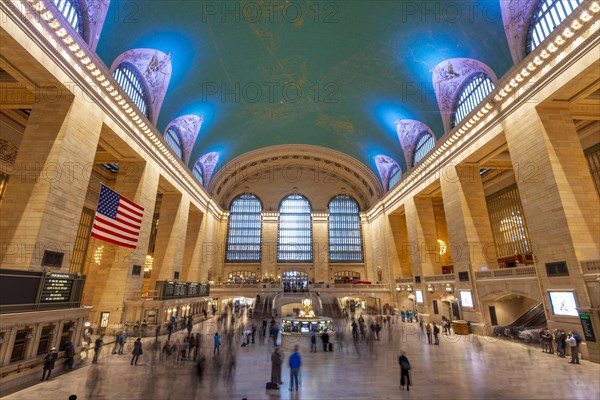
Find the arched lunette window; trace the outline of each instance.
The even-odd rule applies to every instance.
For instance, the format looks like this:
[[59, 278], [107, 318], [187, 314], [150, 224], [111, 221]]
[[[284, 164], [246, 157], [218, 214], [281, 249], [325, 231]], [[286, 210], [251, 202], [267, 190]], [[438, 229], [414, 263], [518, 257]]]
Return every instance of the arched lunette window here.
[[402, 176], [402, 172], [400, 168], [396, 165], [394, 165], [390, 170], [388, 184], [388, 189], [391, 190], [400, 180]]
[[283, 199], [280, 205], [279, 210], [278, 240], [277, 255], [277, 261], [282, 262], [311, 262], [313, 258], [312, 243], [312, 231], [311, 208], [310, 204], [304, 196], [297, 194], [292, 194]]
[[192, 173], [193, 171], [193, 175], [197, 178], [200, 183], [200, 184], [204, 185], [204, 174], [202, 166], [203, 165], [199, 162], [197, 162], [194, 167]]
[[527, 46], [526, 51], [529, 53], [539, 46], [580, 4], [585, 0], [540, 0], [537, 7], [532, 16], [530, 22], [527, 37]]
[[251, 194], [242, 194], [234, 199], [231, 205], [228, 226], [228, 231], [226, 257], [226, 262], [257, 262], [261, 260], [262, 214], [262, 205], [259, 199], [255, 196]]
[[357, 202], [352, 197], [345, 195], [339, 195], [330, 201], [328, 208], [329, 212], [328, 231], [328, 253], [330, 262], [363, 262], [362, 234], [361, 229], [359, 209]]
[[414, 154], [414, 160], [413, 165], [415, 165], [419, 162], [434, 148], [435, 144], [434, 138], [432, 136], [429, 132], [423, 132], [420, 136], [416, 144]]
[[142, 78], [136, 68], [131, 64], [127, 62], [122, 62], [115, 70], [113, 74], [118, 83], [133, 102], [144, 115], [148, 118], [148, 98]]
[[175, 127], [171, 126], [167, 131], [164, 136], [167, 143], [171, 148], [176, 155], [181, 159], [182, 157], [182, 147], [180, 138], [177, 132]]
[[478, 104], [490, 94], [495, 88], [494, 84], [487, 74], [483, 73], [479, 73], [474, 75], [464, 83], [463, 87], [459, 93], [455, 108], [453, 126], [457, 125], [472, 111], [476, 108]]

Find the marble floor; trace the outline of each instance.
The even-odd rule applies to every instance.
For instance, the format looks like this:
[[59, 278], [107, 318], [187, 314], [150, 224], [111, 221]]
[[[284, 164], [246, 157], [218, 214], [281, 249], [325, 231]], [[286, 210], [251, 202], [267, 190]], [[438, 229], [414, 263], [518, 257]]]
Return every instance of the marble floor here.
[[[83, 363], [73, 371], [55, 376], [50, 381], [34, 383], [29, 387], [4, 397], [2, 399], [37, 400], [68, 399], [70, 394], [77, 394], [78, 399], [144, 399], [148, 400], [181, 399], [305, 399], [310, 400], [345, 399], [509, 399], [600, 399], [600, 365], [583, 360], [581, 365], [568, 364], [569, 360], [541, 352], [539, 348], [495, 339], [469, 336], [441, 336], [440, 346], [424, 344], [418, 334], [416, 325], [398, 323], [384, 328], [378, 341], [371, 346], [364, 344], [354, 347], [345, 321], [338, 322], [337, 327], [346, 339], [344, 346], [337, 342], [333, 353], [323, 352], [320, 343], [318, 353], [311, 353], [308, 338], [283, 337], [282, 345], [286, 358], [282, 373], [284, 382], [280, 390], [265, 390], [265, 384], [270, 378], [272, 345], [257, 335], [256, 344], [240, 347], [241, 340], [236, 337], [232, 346], [222, 345], [220, 357], [212, 357], [212, 336], [218, 328], [216, 320], [212, 319], [195, 326], [194, 330], [203, 332], [203, 349], [207, 361], [205, 374], [199, 380], [193, 360], [179, 365], [159, 360], [158, 353], [152, 350], [149, 339], [145, 339], [144, 350], [138, 366], [129, 365], [133, 338], [128, 343], [129, 349], [125, 355], [111, 355], [112, 344], [105, 346], [97, 364]], [[302, 357], [300, 392], [288, 392], [289, 376], [286, 360], [294, 346], [299, 344]], [[403, 350], [411, 363], [411, 378], [414, 384], [409, 393], [399, 389], [398, 355]], [[227, 359], [232, 351], [236, 356], [236, 367], [229, 376]], [[173, 336], [183, 338], [183, 331]]]

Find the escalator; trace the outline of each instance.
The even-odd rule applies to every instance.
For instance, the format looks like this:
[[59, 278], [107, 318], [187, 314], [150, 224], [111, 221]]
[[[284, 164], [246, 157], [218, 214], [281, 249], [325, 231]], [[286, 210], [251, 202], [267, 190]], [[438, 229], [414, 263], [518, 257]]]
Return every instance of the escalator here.
[[540, 336], [536, 333], [539, 329], [547, 326], [546, 318], [542, 302], [538, 303], [518, 318], [512, 323], [508, 325], [500, 326], [495, 327], [494, 332], [496, 336], [508, 338], [515, 340], [536, 341]]

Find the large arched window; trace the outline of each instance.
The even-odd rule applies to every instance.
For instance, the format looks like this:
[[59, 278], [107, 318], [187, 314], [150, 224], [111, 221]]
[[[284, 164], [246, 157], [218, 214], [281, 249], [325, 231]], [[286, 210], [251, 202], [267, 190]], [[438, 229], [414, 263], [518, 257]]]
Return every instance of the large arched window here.
[[494, 84], [487, 74], [483, 73], [474, 74], [470, 79], [465, 82], [456, 102], [453, 126], [457, 125], [472, 111], [476, 108], [478, 104], [492, 92], [495, 88]]
[[283, 199], [280, 205], [279, 210], [278, 242], [277, 255], [277, 261], [282, 262], [311, 262], [313, 257], [312, 246], [312, 232], [311, 209], [310, 203], [304, 196], [296, 194], [292, 194]]
[[553, 32], [555, 28], [563, 22], [584, 0], [540, 0], [538, 5], [531, 18], [527, 38], [527, 53], [531, 52], [537, 47]]
[[226, 257], [226, 262], [256, 262], [261, 260], [261, 246], [262, 216], [261, 218], [262, 207], [261, 203], [256, 196], [249, 194], [242, 194], [232, 201], [231, 205], [228, 226], [228, 231]]
[[415, 165], [419, 162], [434, 148], [435, 144], [434, 138], [432, 136], [429, 132], [423, 132], [420, 136], [416, 144], [414, 154], [414, 160], [413, 165]]
[[83, 17], [81, 9], [79, 0], [53, 0], [54, 3], [58, 11], [60, 11], [69, 24], [83, 37], [84, 28], [83, 25]]
[[171, 148], [176, 155], [181, 159], [182, 157], [182, 147], [180, 138], [176, 130], [172, 125], [167, 131], [164, 136], [167, 143]]
[[123, 61], [115, 70], [113, 74], [118, 83], [142, 113], [148, 118], [148, 99], [143, 82], [143, 80], [137, 70], [132, 64]]
[[359, 210], [357, 202], [349, 196], [345, 195], [340, 195], [332, 199], [328, 206], [329, 214], [328, 235], [329, 239], [328, 253], [330, 262], [363, 262], [362, 240]]
[[388, 183], [388, 190], [391, 190], [400, 180], [402, 176], [402, 172], [400, 168], [396, 165], [394, 165], [390, 170], [389, 178]]
[[200, 183], [202, 185], [204, 185], [204, 175], [202, 165], [200, 162], [197, 162], [194, 167], [192, 173], [193, 171], [193, 174]]

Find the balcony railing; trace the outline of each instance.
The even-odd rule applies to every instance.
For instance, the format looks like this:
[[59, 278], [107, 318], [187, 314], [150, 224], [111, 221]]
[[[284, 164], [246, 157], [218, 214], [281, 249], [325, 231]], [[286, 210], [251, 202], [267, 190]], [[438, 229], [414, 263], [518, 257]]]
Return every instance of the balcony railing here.
[[599, 274], [600, 272], [600, 260], [590, 260], [586, 261], [581, 261], [581, 263], [582, 269], [584, 274]]
[[475, 274], [476, 279], [480, 280], [493, 279], [511, 279], [519, 278], [536, 277], [537, 275], [535, 266], [531, 265], [529, 266], [517, 267], [511, 268], [497, 269], [485, 271], [476, 271]]
[[395, 283], [398, 284], [410, 284], [414, 283], [414, 279], [413, 277], [409, 277], [407, 278], [399, 278], [395, 279]]
[[424, 282], [455, 282], [456, 278], [455, 274], [441, 274], [443, 275], [424, 276]]

